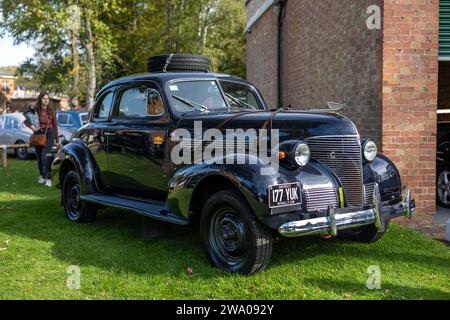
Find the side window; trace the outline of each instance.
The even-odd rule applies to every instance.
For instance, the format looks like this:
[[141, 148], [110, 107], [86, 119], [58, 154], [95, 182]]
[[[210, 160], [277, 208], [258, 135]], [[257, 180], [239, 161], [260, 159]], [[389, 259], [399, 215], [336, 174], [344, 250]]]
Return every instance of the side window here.
[[112, 106], [113, 98], [114, 95], [112, 91], [105, 96], [99, 105], [98, 104], [94, 113], [94, 118], [108, 118]]
[[67, 119], [68, 115], [66, 114], [59, 114], [58, 117], [58, 123], [61, 125], [66, 125], [67, 123]]
[[6, 119], [5, 117], [5, 125], [4, 129], [12, 129], [12, 119], [7, 117]]
[[13, 121], [12, 125], [13, 129], [19, 129], [19, 121], [15, 119], [12, 119]]
[[165, 112], [164, 106], [162, 98], [160, 94], [157, 90], [153, 89], [147, 89], [147, 115], [150, 116], [155, 116], [164, 114]]
[[3, 127], [4, 119], [3, 117], [0, 117], [0, 129], [4, 128]]
[[72, 114], [68, 114], [67, 124], [69, 125], [69, 126], [74, 124], [73, 114], [72, 116]]
[[164, 114], [164, 105], [161, 96], [157, 90], [143, 87], [137, 88], [132, 88], [125, 90], [121, 96], [119, 107], [118, 118], [141, 118], [149, 116], [155, 116]]

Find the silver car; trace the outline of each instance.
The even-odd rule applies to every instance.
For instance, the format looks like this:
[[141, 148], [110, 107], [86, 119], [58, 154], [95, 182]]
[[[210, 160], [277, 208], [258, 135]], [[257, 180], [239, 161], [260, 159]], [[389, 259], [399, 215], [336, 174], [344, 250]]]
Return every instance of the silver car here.
[[[11, 114], [0, 115], [0, 146], [3, 145], [28, 144], [30, 136], [34, 132], [30, 129], [24, 125], [25, 118], [22, 113], [11, 113]], [[15, 154], [17, 158], [22, 160], [26, 159], [31, 155], [35, 154], [34, 148], [19, 148], [15, 149], [9, 149], [11, 153]]]

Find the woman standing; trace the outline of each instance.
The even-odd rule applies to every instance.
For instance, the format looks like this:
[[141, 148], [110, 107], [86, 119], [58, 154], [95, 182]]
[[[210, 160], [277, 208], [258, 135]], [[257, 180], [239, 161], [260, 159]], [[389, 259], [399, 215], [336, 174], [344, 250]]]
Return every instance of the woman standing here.
[[37, 183], [44, 184], [48, 187], [51, 187], [51, 163], [52, 159], [51, 152], [55, 142], [59, 148], [60, 144], [58, 134], [58, 129], [56, 115], [49, 105], [50, 101], [49, 93], [43, 92], [39, 94], [37, 103], [34, 112], [37, 116], [39, 120], [39, 127], [37, 127], [27, 120], [25, 123], [35, 133], [46, 133], [46, 147], [35, 147], [37, 158], [37, 162], [40, 175]]

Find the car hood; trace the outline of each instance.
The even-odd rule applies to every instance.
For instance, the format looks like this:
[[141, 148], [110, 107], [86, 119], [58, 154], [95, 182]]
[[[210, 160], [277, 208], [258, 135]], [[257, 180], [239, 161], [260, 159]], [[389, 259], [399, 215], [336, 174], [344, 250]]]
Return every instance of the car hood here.
[[264, 128], [270, 129], [270, 119], [273, 118], [272, 123], [272, 129], [279, 129], [281, 140], [296, 139], [303, 139], [318, 136], [351, 135], [359, 135], [354, 123], [344, 116], [332, 113], [317, 113], [294, 111], [271, 112], [267, 111], [265, 112], [248, 112], [220, 114], [203, 114], [186, 117], [180, 121], [178, 128], [193, 128], [196, 121], [201, 121], [203, 130], [214, 128], [225, 129], [244, 129], [242, 130], [254, 129], [258, 130]]

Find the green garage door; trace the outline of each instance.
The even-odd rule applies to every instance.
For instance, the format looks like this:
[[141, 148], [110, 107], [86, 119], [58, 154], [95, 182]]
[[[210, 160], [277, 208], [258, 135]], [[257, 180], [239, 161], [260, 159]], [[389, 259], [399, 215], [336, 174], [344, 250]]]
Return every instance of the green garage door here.
[[440, 60], [450, 60], [450, 0], [440, 0], [440, 22], [439, 45], [439, 54]]

